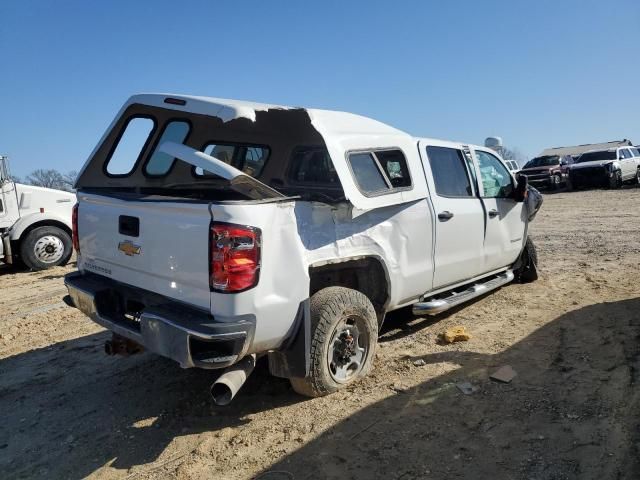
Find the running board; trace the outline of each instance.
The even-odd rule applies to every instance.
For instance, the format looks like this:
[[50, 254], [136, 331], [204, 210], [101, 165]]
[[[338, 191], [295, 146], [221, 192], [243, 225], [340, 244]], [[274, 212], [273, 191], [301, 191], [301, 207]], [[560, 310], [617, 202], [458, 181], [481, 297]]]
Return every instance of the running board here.
[[413, 315], [434, 315], [440, 313], [500, 287], [511, 282], [514, 278], [514, 272], [508, 269], [507, 271], [492, 277], [488, 280], [482, 283], [478, 282], [465, 290], [460, 292], [453, 291], [450, 295], [444, 298], [433, 299], [429, 301], [417, 303], [413, 305]]

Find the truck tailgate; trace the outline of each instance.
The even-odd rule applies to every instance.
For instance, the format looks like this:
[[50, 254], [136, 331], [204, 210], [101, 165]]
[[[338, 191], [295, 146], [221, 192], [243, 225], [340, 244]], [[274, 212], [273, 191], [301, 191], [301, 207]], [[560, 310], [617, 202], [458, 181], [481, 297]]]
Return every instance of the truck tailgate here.
[[209, 232], [211, 217], [207, 203], [197, 203], [174, 201], [156, 201], [132, 200], [81, 193], [79, 197], [78, 224], [80, 243], [80, 255], [79, 268], [180, 301], [202, 308], [210, 309], [209, 266]]

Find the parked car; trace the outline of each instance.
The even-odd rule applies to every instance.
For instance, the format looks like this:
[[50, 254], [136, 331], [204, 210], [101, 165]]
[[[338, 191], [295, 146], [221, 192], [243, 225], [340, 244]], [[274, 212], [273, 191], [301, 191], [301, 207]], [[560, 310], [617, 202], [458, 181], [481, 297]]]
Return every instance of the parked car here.
[[606, 150], [594, 150], [582, 154], [570, 170], [570, 186], [575, 189], [583, 187], [596, 186], [612, 188], [620, 188], [624, 182], [635, 183], [640, 183], [640, 151], [634, 147], [619, 147]]
[[516, 180], [499, 156], [488, 148], [411, 136], [385, 124], [350, 113], [266, 105], [247, 102], [187, 96], [139, 95], [128, 100], [79, 174], [73, 229], [79, 269], [65, 278], [72, 304], [115, 335], [105, 347], [108, 353], [132, 353], [143, 348], [172, 359], [185, 367], [228, 368], [210, 389], [217, 404], [229, 403], [251, 371], [257, 356], [267, 355], [271, 374], [290, 379], [295, 391], [310, 396], [329, 395], [371, 371], [379, 329], [387, 312], [412, 305], [415, 314], [436, 314], [515, 280], [524, 282], [537, 279], [535, 246], [528, 237], [528, 224], [539, 207], [540, 196], [527, 188], [525, 176]]
[[557, 189], [565, 185], [567, 181], [569, 168], [574, 162], [572, 155], [546, 155], [536, 157], [528, 161], [519, 172], [526, 175], [530, 185], [543, 188]]
[[72, 254], [71, 223], [72, 209], [75, 202], [75, 194], [62, 191], [17, 183], [10, 177], [7, 157], [0, 156], [0, 261], [11, 264], [21, 261], [32, 270], [41, 270], [67, 263]]

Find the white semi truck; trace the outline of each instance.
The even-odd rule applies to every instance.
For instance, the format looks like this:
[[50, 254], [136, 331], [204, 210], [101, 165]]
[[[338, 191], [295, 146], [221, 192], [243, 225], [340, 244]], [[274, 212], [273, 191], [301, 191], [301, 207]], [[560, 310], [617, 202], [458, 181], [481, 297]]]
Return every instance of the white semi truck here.
[[20, 184], [13, 181], [9, 173], [8, 158], [0, 155], [0, 262], [11, 264], [21, 261], [31, 270], [43, 270], [54, 266], [66, 264], [73, 253], [71, 234], [72, 212], [76, 196], [72, 193], [52, 189]]

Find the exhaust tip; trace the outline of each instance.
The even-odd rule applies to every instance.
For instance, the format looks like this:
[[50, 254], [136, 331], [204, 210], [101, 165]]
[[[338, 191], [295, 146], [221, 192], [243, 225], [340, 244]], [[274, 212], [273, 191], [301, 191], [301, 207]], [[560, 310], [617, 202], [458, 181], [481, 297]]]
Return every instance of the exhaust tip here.
[[224, 372], [210, 387], [210, 393], [213, 400], [216, 405], [221, 406], [229, 405], [245, 382], [247, 378], [255, 368], [256, 356], [253, 354], [245, 357], [237, 363], [227, 368]]
[[219, 406], [225, 406], [230, 404], [234, 396], [231, 388], [226, 384], [222, 382], [217, 382], [212, 385], [210, 389], [210, 393], [215, 404]]

